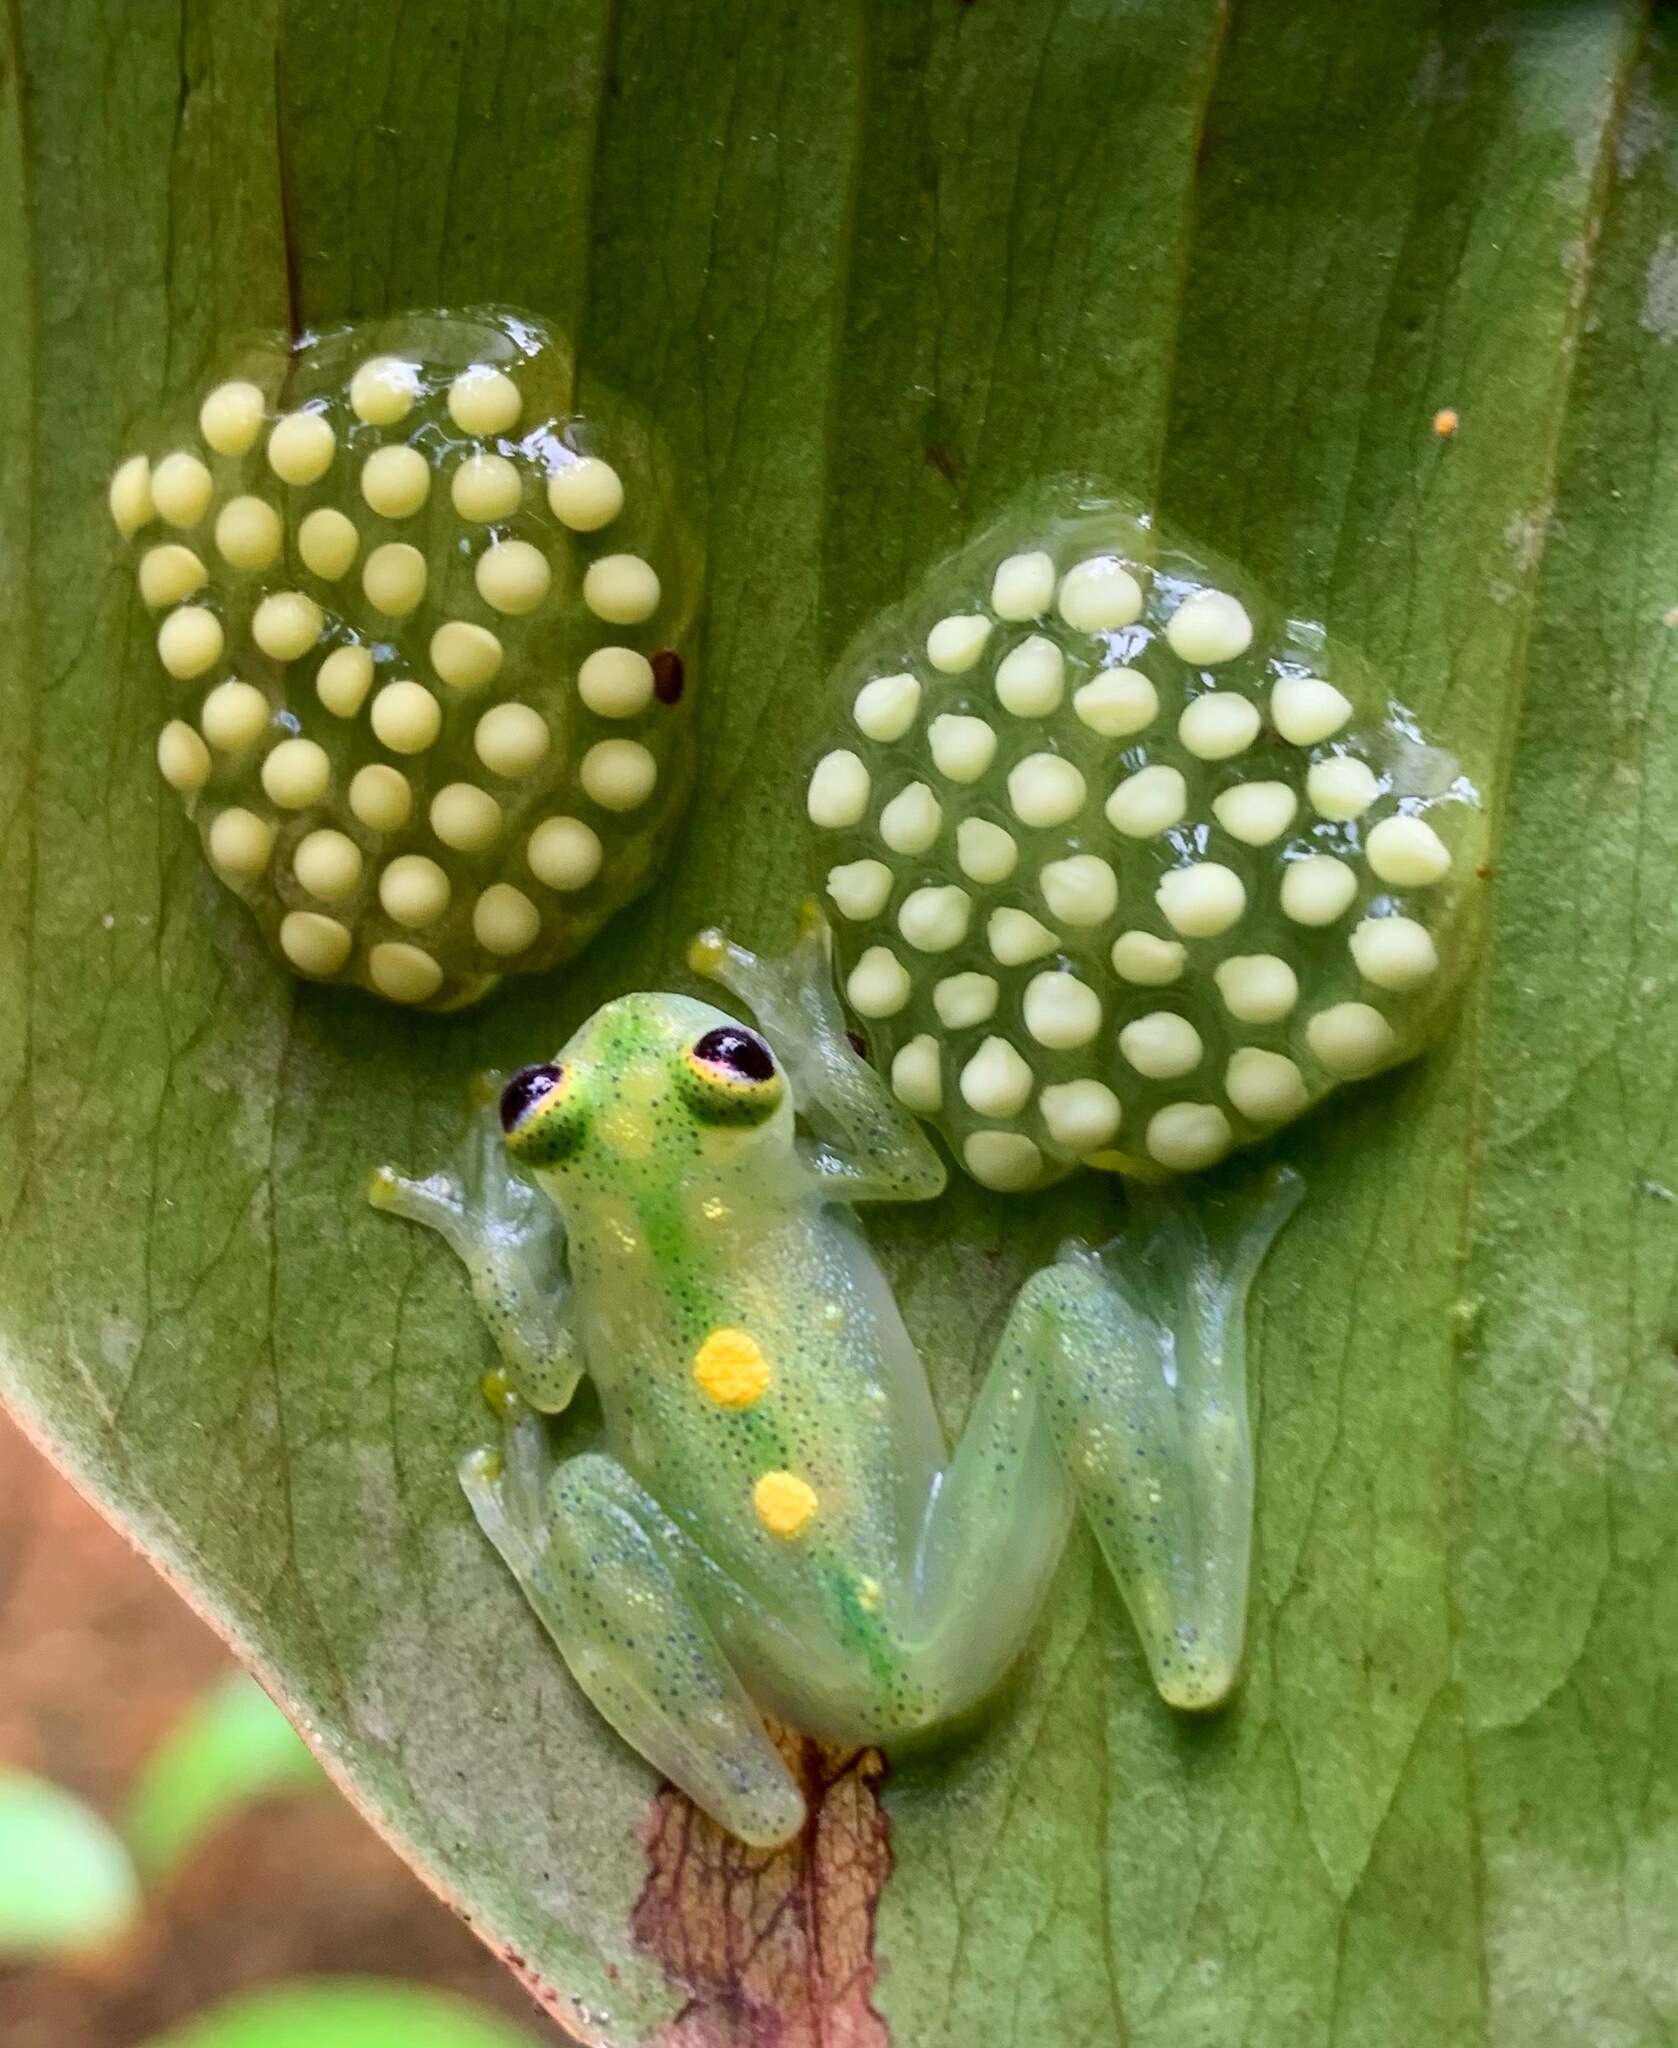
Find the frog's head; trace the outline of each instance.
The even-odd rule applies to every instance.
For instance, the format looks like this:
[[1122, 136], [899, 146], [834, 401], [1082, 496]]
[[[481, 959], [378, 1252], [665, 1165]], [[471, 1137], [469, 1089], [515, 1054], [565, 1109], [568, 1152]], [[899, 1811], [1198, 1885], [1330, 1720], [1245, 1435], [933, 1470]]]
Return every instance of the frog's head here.
[[586, 1164], [615, 1178], [664, 1171], [680, 1173], [739, 1158], [743, 1149], [791, 1145], [793, 1110], [779, 1062], [763, 1037], [705, 1001], [669, 994], [635, 993], [607, 1003], [583, 1024], [553, 1061], [527, 1067], [510, 1077], [499, 1102], [509, 1152], [539, 1173], [566, 1178]]

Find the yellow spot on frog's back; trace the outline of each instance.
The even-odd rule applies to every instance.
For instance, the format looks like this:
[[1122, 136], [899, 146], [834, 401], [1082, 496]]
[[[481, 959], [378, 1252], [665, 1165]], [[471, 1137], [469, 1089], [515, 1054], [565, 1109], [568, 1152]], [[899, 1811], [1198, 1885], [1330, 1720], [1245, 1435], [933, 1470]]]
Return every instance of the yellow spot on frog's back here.
[[814, 1491], [804, 1479], [787, 1471], [772, 1471], [761, 1475], [753, 1489], [753, 1506], [761, 1523], [770, 1534], [785, 1540], [795, 1540], [805, 1532], [817, 1512], [818, 1500]]
[[652, 1125], [647, 1117], [627, 1105], [622, 1105], [611, 1110], [602, 1118], [599, 1127], [601, 1136], [620, 1156], [629, 1159], [640, 1159], [647, 1156], [652, 1146]]
[[720, 1196], [709, 1196], [701, 1203], [701, 1213], [708, 1222], [719, 1222], [726, 1220], [731, 1212], [729, 1206]]
[[864, 1575], [858, 1579], [856, 1586], [856, 1594], [858, 1605], [863, 1611], [871, 1614], [877, 1612], [881, 1604], [882, 1588], [879, 1580], [871, 1575]]
[[768, 1390], [772, 1377], [769, 1364], [756, 1340], [739, 1328], [725, 1327], [712, 1331], [697, 1350], [692, 1365], [693, 1376], [702, 1394], [718, 1405], [732, 1410], [752, 1407]]

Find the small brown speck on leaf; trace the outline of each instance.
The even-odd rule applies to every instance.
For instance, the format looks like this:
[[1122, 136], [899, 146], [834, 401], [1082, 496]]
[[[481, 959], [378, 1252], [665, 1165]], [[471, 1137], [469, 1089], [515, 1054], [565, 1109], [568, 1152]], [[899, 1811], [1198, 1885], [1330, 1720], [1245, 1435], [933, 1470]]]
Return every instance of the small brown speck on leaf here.
[[673, 705], [681, 699], [685, 684], [684, 664], [679, 654], [673, 650], [665, 649], [656, 652], [651, 658], [654, 683], [654, 693], [658, 701], [666, 705]]
[[866, 1040], [857, 1032], [848, 1030], [846, 1034], [848, 1042], [858, 1058], [866, 1061], [869, 1057], [869, 1049]]
[[648, 1877], [630, 1922], [636, 1943], [688, 1997], [664, 2036], [668, 2048], [889, 2048], [889, 2035], [872, 2003], [874, 1915], [891, 1863], [889, 1825], [877, 1795], [886, 1765], [878, 1750], [843, 1751], [777, 1729], [776, 1738], [804, 1793], [810, 1816], [798, 1840], [776, 1852], [750, 1849], [722, 1830], [671, 1786], [658, 1793], [647, 1826]]
[[1459, 414], [1454, 408], [1446, 407], [1436, 411], [1432, 421], [1432, 431], [1439, 439], [1448, 439], [1455, 435], [1460, 424]]

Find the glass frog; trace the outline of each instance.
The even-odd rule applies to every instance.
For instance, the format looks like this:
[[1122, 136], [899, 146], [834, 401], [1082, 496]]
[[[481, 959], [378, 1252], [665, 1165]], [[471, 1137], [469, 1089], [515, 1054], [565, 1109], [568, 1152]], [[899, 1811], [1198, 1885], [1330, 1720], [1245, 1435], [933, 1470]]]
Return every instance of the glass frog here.
[[[550, 1062], [523, 1068], [479, 1108], [460, 1171], [413, 1181], [381, 1168], [369, 1189], [374, 1204], [438, 1230], [462, 1258], [505, 1365], [485, 1382], [503, 1437], [461, 1465], [470, 1506], [587, 1695], [624, 1738], [722, 1824], [751, 1844], [776, 1845], [800, 1829], [804, 1804], [760, 1714], [836, 1742], [892, 1744], [953, 1720], [989, 1693], [1023, 1646], [1075, 1512], [1087, 1519], [1136, 1624], [1161, 1695], [1184, 1709], [1217, 1705], [1235, 1681], [1244, 1624], [1251, 1501], [1241, 1325], [1246, 1287], [1299, 1190], [1287, 1174], [1221, 1231], [1217, 1204], [1161, 1209], [1152, 1239], [1096, 1250], [1074, 1243], [1020, 1289], [953, 1453], [946, 1449], [919, 1356], [852, 1211], [854, 1204], [932, 1199], [946, 1172], [921, 1128], [850, 1042], [831, 978], [829, 937], [813, 908], [790, 956], [770, 962], [712, 932], [696, 940], [691, 962], [752, 1008], [756, 1030], [706, 1002], [674, 994], [630, 993], [598, 1009]], [[585, 1372], [600, 1392], [607, 1448], [558, 1459], [545, 1417], [565, 1409]]]

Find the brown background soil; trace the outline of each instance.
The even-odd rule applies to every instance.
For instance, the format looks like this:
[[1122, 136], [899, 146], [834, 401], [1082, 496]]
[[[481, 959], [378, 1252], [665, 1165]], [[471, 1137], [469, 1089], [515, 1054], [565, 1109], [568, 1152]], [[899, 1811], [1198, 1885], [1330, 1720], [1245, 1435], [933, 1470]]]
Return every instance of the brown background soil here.
[[[7, 2048], [132, 2048], [218, 1998], [288, 1975], [339, 1972], [399, 1975], [463, 1993], [524, 2023], [536, 2044], [561, 2044], [566, 2037], [536, 2012], [518, 1985], [333, 1792], [258, 1805], [202, 1847], [132, 1942], [93, 1965], [0, 1967], [0, 2039]], [[0, 1763], [19, 1764], [62, 1783], [116, 1821], [140, 1761], [192, 1700], [231, 1665], [229, 1654], [165, 1585], [0, 1416]]]

